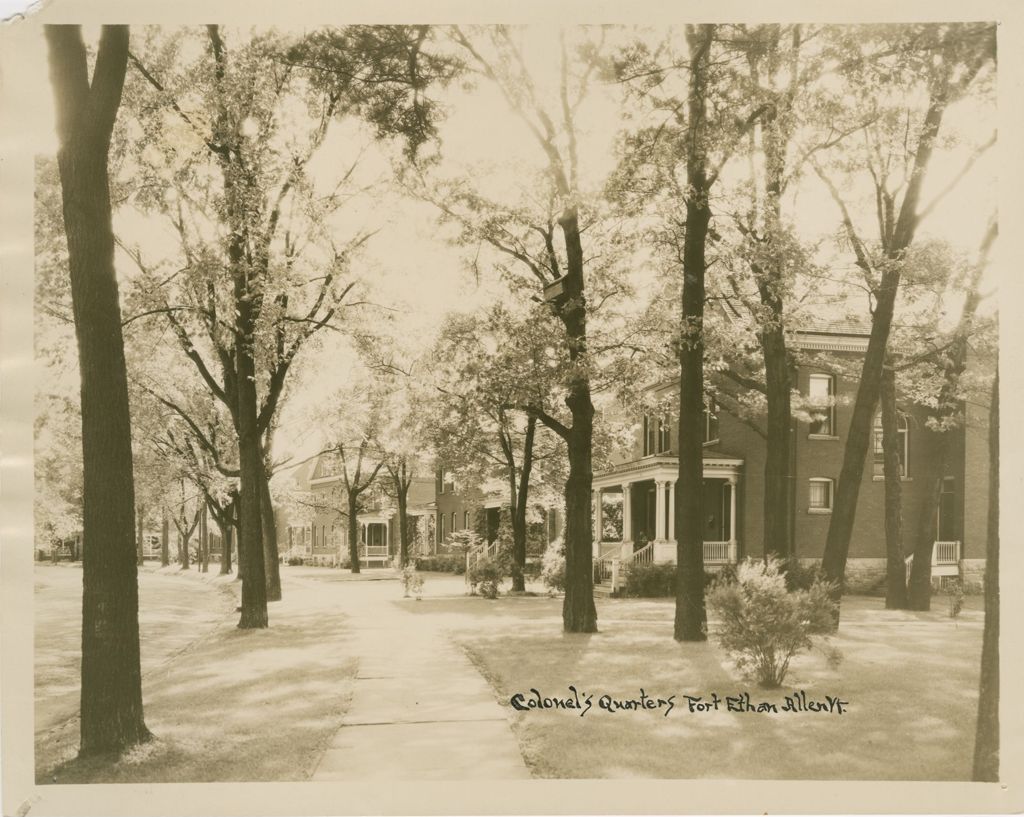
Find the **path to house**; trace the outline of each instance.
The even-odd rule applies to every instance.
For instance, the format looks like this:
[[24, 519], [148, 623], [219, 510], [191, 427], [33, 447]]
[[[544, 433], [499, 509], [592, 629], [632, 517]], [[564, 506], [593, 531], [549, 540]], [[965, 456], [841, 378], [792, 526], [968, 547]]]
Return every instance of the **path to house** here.
[[[509, 724], [490, 687], [461, 650], [428, 617], [411, 615], [394, 604], [398, 591], [394, 582], [363, 581], [348, 587], [338, 600], [344, 607], [353, 638], [349, 646], [359, 663], [352, 698], [342, 724], [313, 770], [312, 781], [387, 779], [524, 779], [530, 777]], [[444, 579], [428, 583], [434, 593], [461, 592], [459, 580]]]

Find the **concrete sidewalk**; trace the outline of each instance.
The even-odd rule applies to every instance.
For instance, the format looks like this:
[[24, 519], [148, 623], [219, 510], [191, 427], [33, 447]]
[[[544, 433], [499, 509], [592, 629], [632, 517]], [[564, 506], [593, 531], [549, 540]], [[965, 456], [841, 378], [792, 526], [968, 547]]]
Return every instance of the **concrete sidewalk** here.
[[488, 684], [462, 652], [427, 618], [408, 614], [392, 603], [401, 593], [394, 583], [348, 584], [341, 595], [354, 638], [352, 645], [360, 661], [353, 696], [342, 726], [319, 761], [310, 779], [317, 781], [391, 779], [399, 780], [526, 779], [530, 777], [507, 719]]

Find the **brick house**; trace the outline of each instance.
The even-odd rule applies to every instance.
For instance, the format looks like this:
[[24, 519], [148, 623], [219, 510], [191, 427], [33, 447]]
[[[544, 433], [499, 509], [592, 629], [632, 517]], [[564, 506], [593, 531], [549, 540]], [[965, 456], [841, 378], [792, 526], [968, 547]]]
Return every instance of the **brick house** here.
[[[813, 353], [827, 353], [835, 359], [857, 362], [867, 347], [867, 330], [847, 324], [826, 323], [794, 333], [791, 344], [807, 354], [795, 373], [794, 387], [826, 407], [812, 422], [794, 421], [792, 460], [793, 481], [789, 499], [792, 535], [790, 551], [803, 563], [821, 560], [857, 386], [856, 380], [838, 373], [823, 359], [815, 363]], [[674, 487], [678, 472], [676, 423], [647, 415], [640, 419], [631, 449], [620, 452], [609, 469], [594, 474], [595, 541], [594, 554], [599, 575], [609, 582], [626, 563], [675, 562]], [[765, 446], [763, 438], [747, 424], [713, 403], [704, 416], [705, 565], [711, 570], [747, 557], [763, 556], [763, 503]], [[988, 410], [967, 404], [965, 425], [954, 432], [953, 454], [941, 487], [932, 576], [958, 576], [975, 587], [983, 576], [987, 529], [988, 475]], [[869, 449], [850, 546], [846, 578], [853, 589], [876, 587], [885, 576], [884, 501], [880, 425], [876, 419], [875, 451]], [[925, 519], [937, 467], [937, 435], [925, 426], [926, 412], [920, 407], [900, 402], [903, 481], [904, 550], [911, 553], [917, 536], [928, 527]], [[668, 398], [679, 388], [676, 382], [655, 387], [655, 396]]]
[[[489, 493], [475, 487], [462, 487], [451, 477], [451, 472], [442, 466], [438, 468], [435, 474], [436, 506], [436, 524], [437, 538], [434, 544], [446, 542], [451, 533], [466, 530], [473, 530], [482, 536], [487, 543], [492, 543], [498, 535], [501, 510], [509, 505], [507, 493]], [[544, 506], [543, 513], [546, 541], [551, 542], [561, 536], [564, 517], [561, 508]]]
[[[287, 539], [279, 544], [279, 548], [310, 563], [334, 566], [348, 559], [348, 519], [344, 513], [346, 497], [339, 461], [327, 454], [316, 459], [310, 471], [299, 484], [312, 498], [308, 511], [302, 514], [303, 521], [309, 520], [309, 524], [286, 524], [283, 531]], [[381, 491], [367, 491], [364, 509], [358, 516], [360, 563], [369, 567], [389, 565], [400, 549], [400, 536], [397, 503]], [[409, 489], [407, 510], [413, 547], [434, 541], [434, 479], [427, 477], [413, 478]], [[386, 477], [378, 474], [376, 487], [381, 488]], [[362, 465], [372, 470], [375, 463]]]

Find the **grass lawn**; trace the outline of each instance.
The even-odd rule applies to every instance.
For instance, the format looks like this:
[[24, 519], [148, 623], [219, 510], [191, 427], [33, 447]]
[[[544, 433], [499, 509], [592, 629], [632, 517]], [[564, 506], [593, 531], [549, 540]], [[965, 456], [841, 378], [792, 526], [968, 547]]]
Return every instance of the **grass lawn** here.
[[[421, 603], [399, 602], [417, 614], [433, 616], [452, 633], [492, 684], [501, 703], [507, 706], [525, 759], [534, 776], [552, 778], [653, 778], [969, 780], [971, 769], [983, 619], [981, 598], [968, 598], [960, 618], [949, 619], [946, 598], [935, 597], [932, 613], [886, 611], [878, 598], [844, 598], [841, 629], [832, 642], [845, 657], [836, 669], [818, 651], [795, 658], [783, 690], [761, 690], [741, 678], [715, 643], [679, 644], [672, 639], [672, 600], [599, 599], [599, 634], [570, 636], [561, 632], [561, 599], [504, 597], [496, 601], [473, 598], [425, 598]], [[746, 690], [754, 701], [781, 702], [795, 690], [805, 690], [810, 700], [832, 695], [849, 702], [846, 715], [805, 712], [752, 713], [727, 710], [690, 713], [684, 696], [733, 696]], [[572, 709], [512, 710], [510, 696], [536, 689], [545, 697], [570, 695], [569, 684], [593, 696], [593, 707], [582, 717]], [[609, 711], [599, 709], [599, 698], [638, 699], [641, 687], [650, 697], [675, 697], [673, 710]]]
[[326, 584], [285, 576], [285, 599], [270, 606], [271, 629], [244, 632], [236, 629], [238, 582], [208, 574], [176, 575], [174, 570], [140, 573], [140, 620], [143, 654], [143, 693], [146, 724], [156, 737], [119, 760], [108, 758], [74, 760], [78, 739], [77, 699], [81, 582], [81, 568], [38, 566], [36, 570], [36, 699], [45, 716], [36, 733], [36, 766], [38, 783], [128, 782], [285, 781], [306, 779], [330, 738], [341, 725], [357, 664], [347, 648], [346, 615], [337, 607], [337, 589]]

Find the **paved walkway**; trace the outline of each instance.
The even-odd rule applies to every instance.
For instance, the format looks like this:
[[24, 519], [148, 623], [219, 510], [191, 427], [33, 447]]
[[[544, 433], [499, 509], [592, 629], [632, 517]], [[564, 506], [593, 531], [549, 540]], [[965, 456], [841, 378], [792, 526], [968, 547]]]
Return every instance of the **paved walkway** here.
[[526, 779], [530, 776], [504, 713], [488, 684], [465, 656], [428, 618], [407, 613], [393, 603], [401, 591], [394, 582], [361, 582], [339, 587], [339, 604], [344, 605], [354, 636], [351, 646], [360, 659], [353, 696], [341, 729], [337, 732], [310, 777], [315, 781], [386, 779], [403, 780], [444, 779]]

